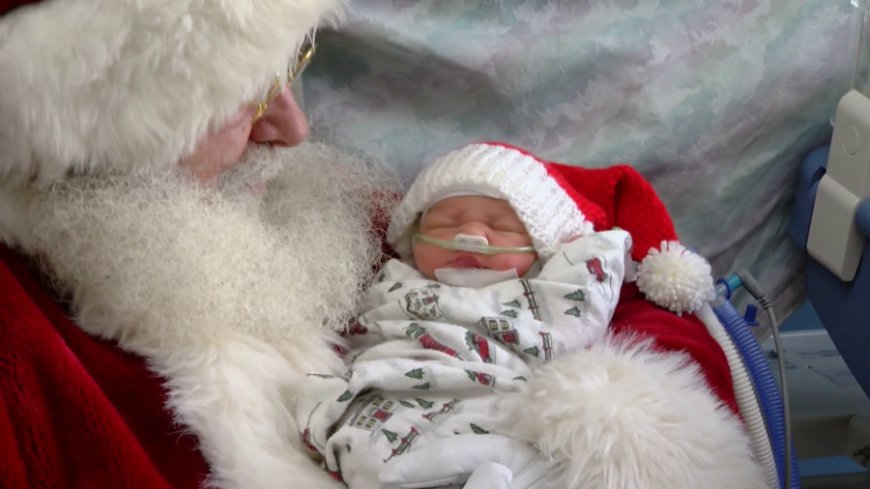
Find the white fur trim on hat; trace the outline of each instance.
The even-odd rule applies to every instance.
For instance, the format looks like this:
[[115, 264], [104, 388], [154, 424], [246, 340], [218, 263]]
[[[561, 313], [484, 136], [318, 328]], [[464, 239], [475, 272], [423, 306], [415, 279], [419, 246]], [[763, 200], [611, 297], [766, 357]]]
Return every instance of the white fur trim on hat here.
[[422, 212], [437, 200], [456, 191], [466, 191], [470, 188], [481, 188], [483, 193], [501, 195], [508, 201], [528, 230], [536, 250], [540, 256], [549, 256], [554, 252], [556, 245], [593, 232], [593, 226], [586, 219], [575, 203], [549, 174], [542, 162], [518, 150], [501, 145], [480, 143], [468, 145], [453, 151], [436, 160], [423, 170], [394, 212], [387, 234], [388, 241], [401, 256], [407, 258], [411, 254], [410, 228]]
[[0, 155], [0, 180], [48, 183], [62, 178], [70, 169], [122, 169], [146, 165], [171, 165], [190, 152], [211, 125], [219, 125], [246, 103], [253, 103], [267, 91], [277, 73], [284, 73], [307, 33], [322, 21], [334, 19], [341, 0], [81, 0], [47, 1], [21, 7], [0, 18]]

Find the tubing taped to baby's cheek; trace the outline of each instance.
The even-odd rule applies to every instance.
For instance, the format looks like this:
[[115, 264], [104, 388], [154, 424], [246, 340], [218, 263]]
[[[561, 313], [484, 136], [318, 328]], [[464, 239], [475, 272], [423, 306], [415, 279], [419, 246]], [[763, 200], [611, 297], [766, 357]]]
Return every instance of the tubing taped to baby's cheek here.
[[418, 240], [425, 243], [434, 245], [452, 251], [463, 251], [489, 255], [507, 253], [536, 253], [535, 246], [504, 247], [489, 245], [488, 240], [482, 236], [474, 236], [462, 234], [458, 234], [451, 240], [443, 240], [430, 237], [418, 232], [414, 234], [414, 241]]

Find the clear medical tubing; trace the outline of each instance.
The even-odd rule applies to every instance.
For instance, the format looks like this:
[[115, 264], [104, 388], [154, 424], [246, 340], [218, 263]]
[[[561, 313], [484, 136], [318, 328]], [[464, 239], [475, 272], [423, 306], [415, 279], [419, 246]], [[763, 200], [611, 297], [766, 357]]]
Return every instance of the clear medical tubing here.
[[[713, 305], [713, 311], [733, 341], [753, 381], [767, 428], [775, 458], [780, 489], [785, 487], [785, 418], [783, 401], [763, 351], [742, 315], [738, 313], [730, 302], [723, 297], [719, 297]], [[789, 476], [791, 489], [800, 489], [796, 458], [793, 450], [791, 450], [791, 468]]]
[[751, 377], [745, 364], [728, 333], [709, 305], [697, 312], [698, 317], [704, 322], [710, 333], [722, 348], [726, 356], [731, 372], [737, 404], [745, 427], [750, 436], [753, 452], [764, 471], [769, 489], [781, 489], [777, 466], [771, 446], [771, 442]]
[[485, 237], [458, 234], [451, 240], [443, 240], [430, 237], [420, 233], [416, 233], [413, 239], [438, 246], [444, 249], [456, 251], [465, 251], [473, 253], [485, 254], [489, 255], [503, 253], [535, 253], [534, 246], [507, 247], [491, 246]]

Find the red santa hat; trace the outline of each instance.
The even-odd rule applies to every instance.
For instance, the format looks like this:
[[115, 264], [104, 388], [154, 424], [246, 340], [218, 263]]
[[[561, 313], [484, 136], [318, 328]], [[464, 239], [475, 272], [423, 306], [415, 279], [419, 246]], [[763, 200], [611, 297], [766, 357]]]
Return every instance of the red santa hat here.
[[318, 24], [335, 19], [342, 0], [243, 0], [221, 1], [181, 0], [0, 0], [0, 171], [0, 182], [27, 182], [45, 184], [64, 178], [71, 169], [108, 169], [114, 171], [132, 167], [173, 165], [190, 152], [210, 127], [219, 126], [246, 104], [263, 98], [278, 74], [285, 74], [290, 60], [294, 60], [303, 42]]
[[701, 256], [689, 250], [679, 242], [670, 216], [652, 186], [632, 167], [625, 165], [591, 169], [545, 161], [517, 147], [497, 142], [469, 144], [440, 157], [422, 171], [394, 212], [387, 234], [388, 241], [403, 258], [410, 258], [412, 229], [421, 213], [447, 196], [475, 193], [503, 198], [509, 202], [531, 235], [536, 250], [543, 259], [552, 255], [558, 245], [597, 231], [620, 228], [628, 232], [633, 240], [632, 257], [637, 263], [637, 283], [640, 290], [653, 303], [677, 313], [696, 311], [715, 294], [710, 264]]

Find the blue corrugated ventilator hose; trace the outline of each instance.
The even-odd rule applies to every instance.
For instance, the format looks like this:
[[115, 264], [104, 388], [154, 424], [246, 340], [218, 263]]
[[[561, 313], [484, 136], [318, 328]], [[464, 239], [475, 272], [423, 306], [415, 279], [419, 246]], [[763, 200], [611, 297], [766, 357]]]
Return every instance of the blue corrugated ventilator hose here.
[[[713, 311], [734, 343], [752, 379], [770, 440], [776, 464], [781, 489], [799, 489], [800, 485], [795, 454], [792, 445], [788, 404], [788, 395], [782, 350], [780, 346], [778, 326], [771, 304], [749, 272], [742, 271], [737, 274], [732, 274], [717, 282], [717, 299], [711, 304]], [[781, 390], [776, 383], [765, 354], [756, 338], [746, 317], [738, 313], [730, 301], [732, 293], [742, 286], [747, 290], [769, 315], [771, 331], [778, 357]]]

